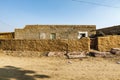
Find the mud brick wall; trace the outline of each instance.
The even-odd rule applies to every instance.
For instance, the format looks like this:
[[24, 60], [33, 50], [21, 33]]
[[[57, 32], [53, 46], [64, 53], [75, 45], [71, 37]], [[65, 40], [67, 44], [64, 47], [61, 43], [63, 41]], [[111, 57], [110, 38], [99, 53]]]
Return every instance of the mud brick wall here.
[[83, 38], [79, 40], [0, 40], [0, 49], [4, 50], [19, 51], [38, 51], [42, 52], [51, 51], [89, 51], [90, 49], [90, 39], [88, 38]]
[[78, 32], [82, 31], [83, 32], [88, 32], [88, 36], [90, 36], [94, 34], [96, 34], [96, 26], [94, 25], [26, 25], [24, 29], [15, 29], [15, 39], [28, 39], [37, 40], [41, 39], [41, 34], [44, 38], [45, 39], [50, 39], [50, 35], [51, 33], [55, 33], [56, 35], [56, 39], [78, 39]]
[[14, 32], [7, 32], [3, 33], [0, 33], [0, 39], [13, 39], [14, 37]]
[[110, 51], [111, 48], [120, 48], [120, 36], [116, 35], [117, 36], [110, 36], [102, 37], [98, 37], [98, 50], [101, 51]]

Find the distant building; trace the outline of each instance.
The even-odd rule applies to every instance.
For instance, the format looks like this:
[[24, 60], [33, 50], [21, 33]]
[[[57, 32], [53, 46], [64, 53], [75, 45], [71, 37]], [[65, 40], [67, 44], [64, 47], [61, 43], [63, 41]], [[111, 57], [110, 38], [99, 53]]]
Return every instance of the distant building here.
[[14, 39], [14, 32], [2, 32], [4, 33], [0, 33], [0, 39]]
[[83, 37], [88, 37], [92, 36], [96, 34], [96, 26], [94, 25], [26, 25], [24, 29], [15, 29], [15, 39], [32, 39], [36, 40], [43, 39], [79, 39]]
[[107, 27], [109, 28], [96, 29], [98, 30], [96, 31], [98, 36], [98, 34], [107, 35], [120, 35], [120, 25], [116, 25], [118, 26]]

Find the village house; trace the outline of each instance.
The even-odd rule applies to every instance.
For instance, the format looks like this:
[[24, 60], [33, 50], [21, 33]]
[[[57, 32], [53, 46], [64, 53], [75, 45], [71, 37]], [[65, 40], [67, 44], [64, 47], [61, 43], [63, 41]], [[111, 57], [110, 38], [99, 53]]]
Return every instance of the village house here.
[[26, 25], [24, 29], [15, 29], [15, 34], [14, 32], [15, 36], [15, 39], [30, 39], [34, 40], [45, 39], [81, 39], [83, 37], [90, 37], [96, 34], [96, 26], [94, 25]]
[[[96, 34], [96, 26], [94, 25], [27, 25], [22, 29], [15, 29], [15, 31], [11, 33], [0, 33], [0, 38], [3, 38], [0, 41], [0, 49], [3, 50], [21, 51], [34, 51], [45, 52], [43, 51], [52, 52], [57, 51], [57, 52], [61, 51], [66, 52], [71, 51], [69, 52], [76, 51], [89, 51], [90, 49], [90, 38], [88, 37], [91, 37]], [[83, 38], [84, 37], [86, 38]]]

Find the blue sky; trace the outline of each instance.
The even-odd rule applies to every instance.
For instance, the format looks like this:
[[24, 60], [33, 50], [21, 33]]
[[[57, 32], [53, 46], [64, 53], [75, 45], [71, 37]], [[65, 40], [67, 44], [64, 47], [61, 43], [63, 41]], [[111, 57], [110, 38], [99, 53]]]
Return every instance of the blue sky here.
[[[24, 28], [25, 25], [36, 24], [69, 24], [86, 25], [96, 25], [98, 29], [99, 28], [107, 27], [115, 25], [120, 25], [120, 6], [120, 0], [81, 0], [84, 1], [106, 5], [109, 5], [113, 7], [108, 7], [96, 5], [91, 4], [87, 3], [83, 3], [70, 0], [0, 0], [0, 32], [5, 32], [14, 31], [15, 28]], [[116, 6], [116, 7], [119, 7], [119, 8], [112, 8]]]

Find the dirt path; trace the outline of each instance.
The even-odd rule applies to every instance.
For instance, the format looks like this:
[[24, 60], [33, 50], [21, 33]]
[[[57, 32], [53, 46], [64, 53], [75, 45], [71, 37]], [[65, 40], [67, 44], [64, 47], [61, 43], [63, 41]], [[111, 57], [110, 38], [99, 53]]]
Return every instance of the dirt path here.
[[120, 80], [120, 64], [117, 64], [113, 61], [106, 60], [102, 58], [91, 58], [82, 60], [76, 59], [72, 60], [50, 57], [51, 58], [46, 57], [38, 58], [34, 57], [30, 58], [26, 57], [15, 57], [3, 55], [0, 54], [0, 80]]

